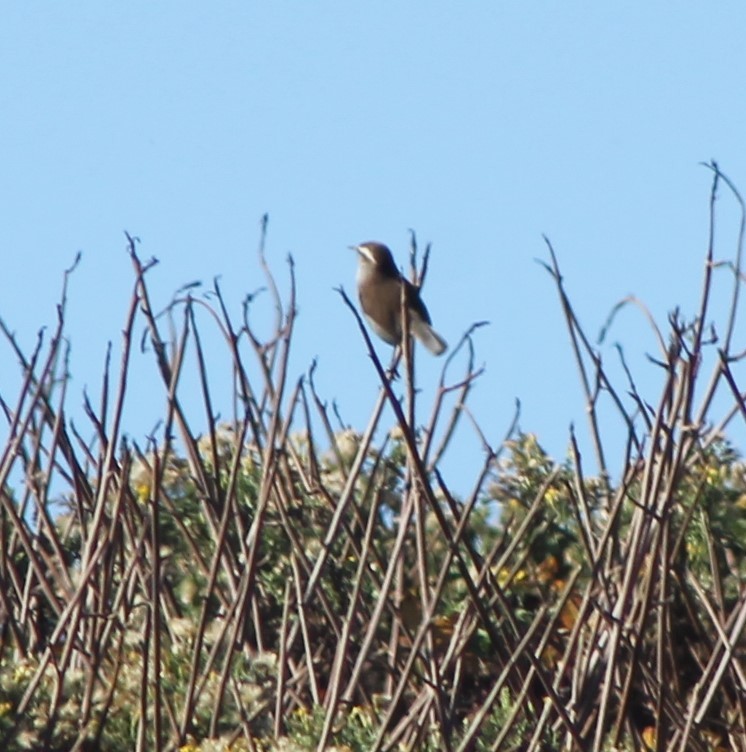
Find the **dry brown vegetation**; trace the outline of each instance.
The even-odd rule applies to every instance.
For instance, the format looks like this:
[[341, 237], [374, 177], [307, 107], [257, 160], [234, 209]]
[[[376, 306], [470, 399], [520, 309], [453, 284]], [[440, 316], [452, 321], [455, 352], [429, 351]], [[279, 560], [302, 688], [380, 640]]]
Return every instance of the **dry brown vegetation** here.
[[[746, 680], [743, 667], [746, 612], [746, 468], [726, 439], [731, 424], [746, 419], [736, 339], [741, 284], [741, 234], [732, 261], [719, 261], [714, 248], [715, 199], [723, 185], [741, 202], [734, 188], [713, 164], [711, 232], [700, 303], [691, 321], [674, 312], [661, 333], [655, 364], [665, 378], [656, 402], [644, 399], [632, 377], [616, 386], [574, 314], [551, 246], [547, 268], [557, 288], [585, 394], [598, 475], [587, 477], [573, 436], [569, 461], [556, 464], [542, 451], [535, 437], [510, 428], [500, 446], [490, 446], [468, 406], [469, 391], [479, 377], [470, 330], [445, 363], [439, 388], [423, 411], [415, 385], [413, 352], [402, 352], [397, 378], [379, 362], [361, 324], [382, 387], [368, 426], [346, 429], [314, 388], [313, 370], [292, 384], [287, 370], [296, 314], [292, 262], [285, 296], [259, 253], [277, 315], [274, 335], [261, 339], [250, 325], [251, 299], [235, 322], [217, 284], [211, 302], [184, 295], [158, 318], [136, 242], [128, 239], [135, 281], [118, 368], [106, 368], [99, 405], [85, 404], [96, 441], [85, 441], [66, 418], [65, 295], [55, 333], [26, 354], [3, 323], [5, 339], [24, 376], [18, 395], [0, 395], [8, 436], [0, 461], [0, 745], [3, 749], [464, 750], [746, 749]], [[160, 429], [142, 445], [125, 435], [121, 408], [130, 383], [130, 352], [144, 327], [167, 407]], [[461, 431], [475, 431], [484, 447], [484, 463], [468, 498], [455, 498], [438, 471], [440, 457]], [[203, 350], [204, 337], [219, 338], [233, 371], [235, 415], [219, 423]], [[627, 433], [624, 456], [613, 463], [595, 411], [603, 400], [615, 408]], [[732, 292], [725, 322], [711, 320], [710, 302]], [[201, 393], [184, 393], [183, 374], [196, 367]], [[211, 313], [209, 330], [194, 314], [198, 305]], [[387, 403], [396, 417], [392, 426], [381, 425]]]

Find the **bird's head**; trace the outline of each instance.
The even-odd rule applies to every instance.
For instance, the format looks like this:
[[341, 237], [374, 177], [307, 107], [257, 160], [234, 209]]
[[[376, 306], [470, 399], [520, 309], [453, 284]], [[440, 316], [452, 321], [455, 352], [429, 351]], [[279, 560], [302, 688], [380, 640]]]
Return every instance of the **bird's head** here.
[[369, 271], [375, 271], [390, 276], [398, 276], [398, 272], [390, 250], [386, 245], [378, 242], [369, 241], [353, 246], [349, 247], [358, 253], [361, 267]]

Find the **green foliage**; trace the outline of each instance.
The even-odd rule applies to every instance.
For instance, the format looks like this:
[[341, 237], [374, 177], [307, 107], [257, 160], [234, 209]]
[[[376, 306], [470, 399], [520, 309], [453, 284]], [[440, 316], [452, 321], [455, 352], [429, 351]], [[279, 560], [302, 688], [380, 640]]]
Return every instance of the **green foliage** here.
[[[206, 563], [218, 555], [207, 504], [201, 503], [186, 463], [172, 456], [159, 495], [181, 511], [177, 519], [163, 513], [161, 531], [162, 602], [161, 607], [160, 691], [176, 721], [186, 699], [196, 641], [201, 640], [200, 663], [204, 671], [188, 727], [190, 739], [182, 749], [241, 748], [239, 738], [230, 744], [231, 734], [248, 722], [253, 741], [266, 750], [283, 747], [272, 739], [272, 723], [283, 622], [286, 584], [294, 578], [291, 558], [316, 553], [334, 513], [324, 498], [305, 489], [297, 476], [289, 475], [290, 505], [273, 504], [266, 509], [256, 583], [258, 618], [246, 622], [249, 650], [228, 650], [231, 637], [218, 593], [227, 596], [231, 578], [223, 570], [200, 631], [200, 615], [205, 604], [210, 573], [195, 566], [195, 549]], [[539, 608], [556, 602], [569, 574], [579, 567], [583, 573], [575, 590], [580, 593], [593, 574], [588, 561], [583, 562], [582, 532], [573, 499], [573, 475], [568, 465], [557, 469], [532, 435], [520, 435], [509, 442], [489, 488], [471, 518], [464, 538], [477, 557], [469, 566], [476, 579], [479, 575], [477, 564], [490, 550], [512, 553], [500, 568], [493, 562], [489, 571], [522, 631], [529, 628]], [[18, 662], [16, 646], [6, 640], [0, 672], [0, 726], [10, 751], [45, 744], [51, 749], [65, 749], [81, 735], [109, 750], [132, 748], [140, 732], [143, 671], [149, 670], [147, 710], [152, 711], [154, 653], [144, 596], [136, 597], [118, 638], [100, 645], [98, 678], [92, 685], [84, 663], [59, 676], [53, 659], [41, 669], [42, 651]], [[733, 448], [721, 441], [690, 465], [677, 484], [668, 533], [676, 552], [672, 569], [687, 572], [708, 591], [717, 585], [727, 602], [735, 599], [743, 579], [746, 514], [746, 470]], [[463, 614], [472, 610], [468, 588], [432, 513], [428, 513], [424, 532], [429, 572], [447, 571], [431, 633], [437, 657], [444, 658]], [[456, 716], [466, 728], [501, 666], [489, 633], [477, 620], [460, 653], [461, 672]], [[349, 609], [360, 562], [353, 540], [341, 535], [328, 550], [328, 561], [321, 587], [326, 608], [342, 617]], [[337, 714], [327, 743], [341, 749], [368, 750], [379, 733], [381, 706], [363, 703]], [[516, 713], [505, 742], [510, 748], [531, 732], [533, 721], [527, 707], [516, 710], [514, 693], [505, 685], [481, 727], [476, 749], [490, 749], [488, 743]], [[404, 600], [381, 621], [378, 639], [383, 646], [398, 614], [409, 636], [401, 644], [403, 651], [423, 618], [418, 593], [416, 549], [412, 546], [403, 552]], [[316, 749], [326, 721], [326, 711], [304, 692], [305, 699], [282, 717], [288, 749]], [[375, 488], [360, 498], [354, 530], [360, 536], [374, 496], [405, 494], [395, 460], [399, 447], [394, 445], [389, 456], [370, 459], [383, 475], [373, 480]], [[247, 531], [256, 515], [262, 471], [247, 445], [236, 484], [236, 511]], [[321, 615], [308, 610], [305, 623], [319, 678], [329, 675], [337, 637]], [[372, 558], [362, 584], [350, 649], [359, 649], [361, 635], [377, 601], [385, 559]], [[557, 630], [542, 657], [545, 666], [557, 666], [576, 618], [578, 600], [565, 601]], [[608, 513], [605, 500], [616, 491], [591, 478], [582, 485], [593, 530], [601, 530]], [[84, 535], [69, 513], [57, 517], [57, 535], [65, 539], [66, 562], [82, 561]], [[137, 464], [130, 479], [132, 516], [146, 524], [152, 511], [152, 490], [144, 490]], [[112, 609], [131, 569], [125, 562], [138, 552], [125, 547], [121, 563], [110, 569], [109, 599], [98, 606]], [[371, 655], [363, 685], [367, 693], [383, 695], [387, 680], [386, 662]], [[641, 499], [642, 479], [638, 474], [628, 486], [631, 508], [619, 516], [618, 535], [624, 539]], [[378, 525], [372, 542], [379, 556], [392, 546], [396, 525]], [[245, 566], [236, 527], [227, 535], [223, 547]], [[420, 738], [420, 749], [439, 749], [441, 731], [434, 726]], [[32, 680], [37, 684], [21, 718], [14, 713]], [[326, 482], [341, 489], [340, 468], [325, 468]], [[19, 548], [14, 560], [17, 573], [28, 573], [27, 558]], [[441, 678], [444, 688], [457, 679], [444, 662]], [[689, 602], [693, 596], [685, 581], [675, 603]], [[679, 654], [684, 677], [694, 654]], [[302, 664], [305, 655], [297, 638], [291, 651]], [[546, 746], [557, 743], [547, 726], [541, 733]], [[702, 625], [681, 623], [676, 628], [684, 633]], [[222, 458], [229, 466], [236, 459], [233, 451]], [[148, 718], [145, 736], [153, 743]], [[220, 687], [227, 669], [227, 690]], [[223, 491], [229, 476], [221, 472]], [[212, 654], [213, 668], [204, 663]]]

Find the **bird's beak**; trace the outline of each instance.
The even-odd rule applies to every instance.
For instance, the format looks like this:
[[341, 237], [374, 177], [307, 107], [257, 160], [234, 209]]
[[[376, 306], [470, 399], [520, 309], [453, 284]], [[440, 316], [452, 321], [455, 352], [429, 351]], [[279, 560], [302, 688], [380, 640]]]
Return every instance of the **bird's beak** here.
[[356, 251], [362, 258], [371, 263], [375, 265], [375, 259], [368, 248], [363, 246], [357, 245], [349, 246], [349, 249]]

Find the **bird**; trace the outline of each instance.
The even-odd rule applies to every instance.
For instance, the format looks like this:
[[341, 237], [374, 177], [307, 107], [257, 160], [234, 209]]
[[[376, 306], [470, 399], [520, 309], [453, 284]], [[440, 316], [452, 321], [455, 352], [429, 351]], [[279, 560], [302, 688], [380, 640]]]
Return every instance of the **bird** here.
[[403, 278], [396, 266], [391, 252], [387, 246], [378, 242], [369, 241], [349, 247], [358, 253], [359, 263], [357, 273], [358, 294], [362, 309], [371, 327], [380, 338], [390, 345], [400, 344], [402, 335], [401, 314], [402, 284], [408, 311], [410, 332], [434, 355], [441, 355], [447, 349], [447, 342], [432, 328], [430, 315], [420, 296], [419, 288]]

